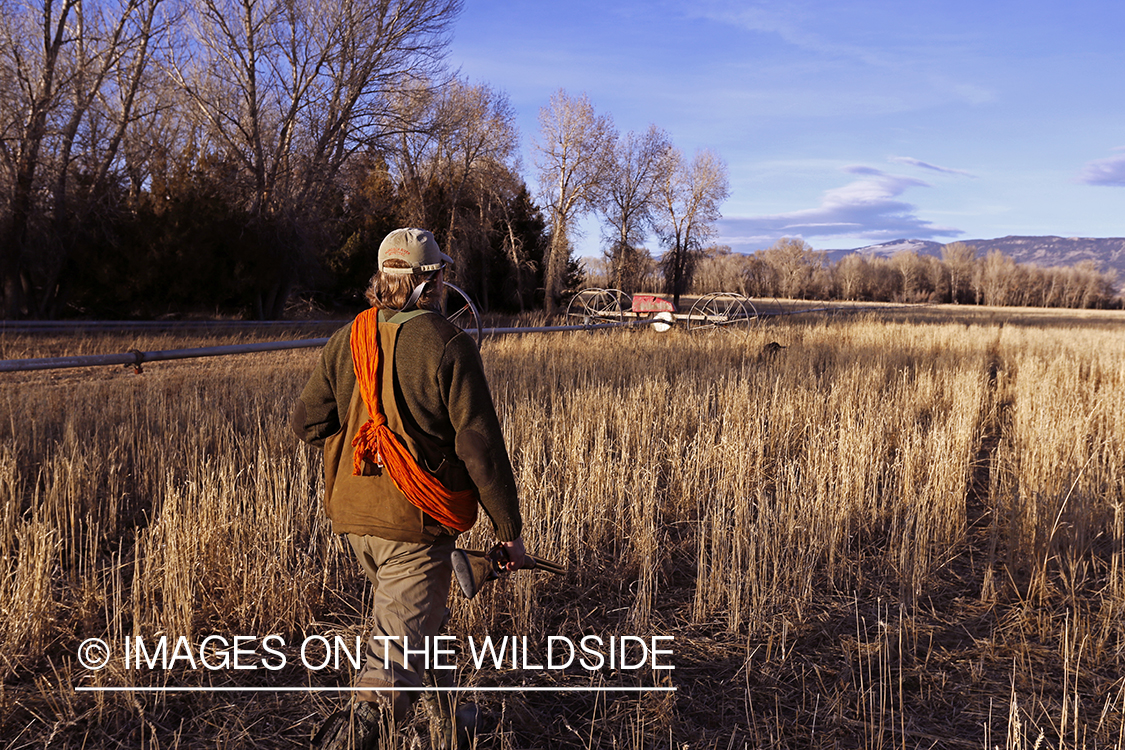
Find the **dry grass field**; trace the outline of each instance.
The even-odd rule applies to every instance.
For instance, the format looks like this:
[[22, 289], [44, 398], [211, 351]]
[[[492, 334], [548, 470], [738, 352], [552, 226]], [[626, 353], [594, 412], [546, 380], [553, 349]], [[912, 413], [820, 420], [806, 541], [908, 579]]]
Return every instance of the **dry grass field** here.
[[[1122, 314], [1029, 320], [931, 311], [923, 322], [906, 316], [792, 317], [763, 323], [746, 334], [627, 331], [510, 336], [486, 341], [482, 350], [524, 501], [528, 549], [568, 565], [565, 579], [521, 571], [469, 601], [453, 596], [450, 629], [458, 638], [515, 635], [540, 645], [549, 636], [672, 636], [672, 669], [465, 669], [459, 677], [466, 686], [664, 686], [676, 692], [611, 693], [480, 692], [474, 698], [501, 721], [481, 747], [516, 748], [1124, 748], [1125, 734], [1125, 319]], [[347, 685], [351, 667], [308, 670], [292, 647], [308, 636], [362, 635], [370, 596], [356, 566], [319, 511], [320, 457], [290, 435], [286, 415], [317, 354], [303, 350], [146, 365], [144, 374], [113, 368], [0, 375], [0, 746], [15, 748], [299, 748], [341, 699], [333, 693], [245, 691], [249, 688]], [[95, 636], [120, 649], [125, 640], [239, 635], [283, 637], [289, 659], [282, 669], [129, 668], [115, 655], [106, 668], [91, 672], [76, 661], [80, 643]], [[2, 358], [197, 346], [230, 341], [170, 335], [39, 337], [1, 333]], [[78, 687], [237, 687], [233, 692], [78, 692]], [[421, 718], [401, 738], [405, 746], [427, 746]], [[461, 545], [482, 547], [491, 541], [478, 524]], [[771, 340], [786, 348], [763, 354]]]

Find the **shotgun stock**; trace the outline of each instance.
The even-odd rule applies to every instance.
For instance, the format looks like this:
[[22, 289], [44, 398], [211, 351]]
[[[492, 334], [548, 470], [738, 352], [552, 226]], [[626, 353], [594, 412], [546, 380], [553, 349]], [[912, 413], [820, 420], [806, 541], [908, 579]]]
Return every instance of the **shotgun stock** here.
[[[462, 592], [468, 600], [473, 598], [488, 581], [498, 579], [506, 572], [502, 566], [507, 561], [507, 553], [501, 545], [497, 545], [487, 552], [475, 550], [455, 549], [451, 556], [451, 561], [455, 577]], [[522, 569], [535, 569], [542, 570], [558, 575], [565, 575], [566, 569], [559, 564], [531, 554], [525, 554], [525, 563]]]

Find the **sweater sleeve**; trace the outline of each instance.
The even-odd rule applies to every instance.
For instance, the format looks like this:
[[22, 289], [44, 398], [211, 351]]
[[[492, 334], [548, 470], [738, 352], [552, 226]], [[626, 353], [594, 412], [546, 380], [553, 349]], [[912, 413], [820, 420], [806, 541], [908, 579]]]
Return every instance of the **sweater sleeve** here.
[[322, 351], [315, 367], [300, 396], [294, 405], [290, 420], [291, 427], [298, 438], [317, 447], [323, 447], [325, 440], [340, 430], [342, 413], [346, 411], [355, 385], [354, 365], [351, 360], [349, 340], [350, 330], [349, 324], [335, 332]]
[[438, 374], [439, 384], [456, 435], [454, 448], [458, 457], [464, 464], [479, 493], [481, 506], [492, 521], [496, 536], [501, 541], [512, 541], [522, 534], [522, 522], [515, 479], [501, 429], [476, 346], [467, 334], [462, 332], [447, 341]]

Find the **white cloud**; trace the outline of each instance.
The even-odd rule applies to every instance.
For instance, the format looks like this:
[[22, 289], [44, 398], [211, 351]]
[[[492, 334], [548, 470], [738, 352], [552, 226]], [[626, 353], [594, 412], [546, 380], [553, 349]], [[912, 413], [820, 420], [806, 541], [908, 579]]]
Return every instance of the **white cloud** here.
[[1078, 178], [1079, 182], [1091, 185], [1114, 186], [1125, 186], [1125, 153], [1087, 163]]
[[861, 177], [843, 186], [826, 191], [818, 207], [779, 214], [751, 217], [730, 217], [719, 221], [720, 232], [724, 241], [734, 245], [744, 245], [764, 239], [785, 236], [818, 237], [854, 237], [882, 241], [901, 238], [931, 239], [937, 237], [955, 237], [964, 233], [956, 228], [938, 226], [918, 216], [916, 206], [898, 199], [907, 189], [914, 187], [929, 187], [928, 183], [913, 177], [886, 173], [871, 167], [856, 165], [847, 167], [843, 171]]

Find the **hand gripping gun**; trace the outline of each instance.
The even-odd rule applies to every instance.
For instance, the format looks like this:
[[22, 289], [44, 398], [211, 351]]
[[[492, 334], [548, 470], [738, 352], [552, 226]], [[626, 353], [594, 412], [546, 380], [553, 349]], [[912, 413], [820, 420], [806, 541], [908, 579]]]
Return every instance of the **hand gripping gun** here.
[[[456, 580], [466, 598], [472, 599], [488, 581], [496, 580], [507, 573], [503, 566], [508, 558], [506, 549], [498, 544], [487, 552], [474, 550], [455, 549], [451, 555], [451, 562]], [[525, 554], [525, 563], [521, 569], [535, 569], [542, 570], [558, 575], [565, 575], [566, 569], [557, 563], [529, 554]]]

